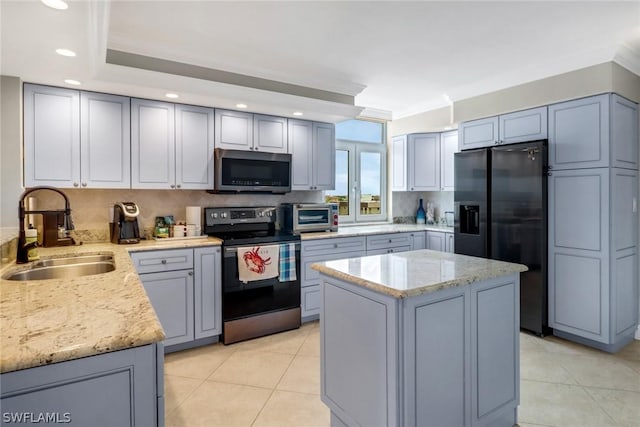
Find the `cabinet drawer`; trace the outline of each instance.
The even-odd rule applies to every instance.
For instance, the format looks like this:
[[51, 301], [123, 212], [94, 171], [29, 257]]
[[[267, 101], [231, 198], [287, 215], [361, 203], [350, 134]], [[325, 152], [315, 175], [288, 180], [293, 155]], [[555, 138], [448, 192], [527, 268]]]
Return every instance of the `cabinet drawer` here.
[[336, 260], [365, 256], [366, 253], [363, 247], [361, 250], [348, 252], [342, 252], [326, 254], [318, 256], [302, 256], [302, 272], [301, 285], [303, 287], [319, 283], [319, 272], [310, 268], [313, 263]]
[[381, 235], [367, 236], [366, 241], [366, 247], [368, 251], [385, 248], [392, 248], [404, 246], [411, 246], [411, 233], [393, 233], [391, 234], [385, 234]]
[[158, 251], [136, 252], [131, 254], [132, 259], [137, 272], [141, 273], [160, 272], [187, 269], [193, 268], [193, 249], [178, 249], [176, 250], [164, 250]]
[[337, 238], [323, 239], [311, 241], [302, 241], [302, 256], [308, 255], [309, 256], [315, 256], [329, 254], [329, 255], [339, 253], [358, 251], [364, 251], [366, 247], [365, 241], [365, 237], [358, 237], [354, 238]]
[[413, 249], [411, 245], [402, 245], [404, 246], [399, 246], [369, 250], [367, 251], [367, 255], [379, 255], [409, 251]]

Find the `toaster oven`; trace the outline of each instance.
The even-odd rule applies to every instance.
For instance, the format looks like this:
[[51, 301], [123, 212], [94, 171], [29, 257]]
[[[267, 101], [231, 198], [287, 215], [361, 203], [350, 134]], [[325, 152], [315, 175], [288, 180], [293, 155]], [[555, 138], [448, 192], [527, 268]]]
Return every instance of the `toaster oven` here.
[[334, 203], [314, 204], [302, 204], [286, 203], [280, 205], [280, 212], [279, 214], [281, 230], [295, 234], [305, 232], [338, 231], [338, 205]]

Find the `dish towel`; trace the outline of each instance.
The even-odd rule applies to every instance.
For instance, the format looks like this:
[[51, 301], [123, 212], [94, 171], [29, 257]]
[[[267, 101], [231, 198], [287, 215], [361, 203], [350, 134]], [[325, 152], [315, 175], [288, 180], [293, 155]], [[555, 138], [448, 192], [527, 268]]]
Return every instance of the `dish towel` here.
[[245, 283], [252, 281], [273, 278], [278, 276], [279, 258], [279, 245], [266, 245], [268, 246], [244, 247], [237, 249], [237, 259], [239, 280]]
[[279, 282], [293, 281], [297, 280], [296, 272], [295, 243], [290, 243], [286, 244], [280, 244], [280, 255], [279, 278]]

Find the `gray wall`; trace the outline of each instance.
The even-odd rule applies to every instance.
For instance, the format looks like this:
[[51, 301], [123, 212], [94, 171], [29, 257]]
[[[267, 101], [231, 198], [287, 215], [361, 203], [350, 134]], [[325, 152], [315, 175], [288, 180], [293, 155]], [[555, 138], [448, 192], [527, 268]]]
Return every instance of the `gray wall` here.
[[18, 226], [17, 202], [22, 191], [21, 167], [22, 163], [21, 151], [22, 131], [22, 99], [21, 82], [18, 77], [6, 76], [0, 76], [0, 122], [1, 126], [0, 139], [0, 233], [3, 242], [6, 234], [14, 234]]

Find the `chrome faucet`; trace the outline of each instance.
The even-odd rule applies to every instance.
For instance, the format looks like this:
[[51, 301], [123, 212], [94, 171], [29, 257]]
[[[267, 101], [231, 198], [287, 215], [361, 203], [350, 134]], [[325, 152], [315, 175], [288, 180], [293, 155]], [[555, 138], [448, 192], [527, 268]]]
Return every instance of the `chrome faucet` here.
[[[19, 235], [17, 247], [16, 263], [20, 264], [28, 262], [28, 250], [38, 245], [37, 242], [26, 244], [25, 226], [25, 216], [28, 214], [41, 214], [43, 217], [43, 246], [47, 247], [52, 246], [63, 246], [76, 244], [74, 239], [66, 236], [60, 236], [59, 231], [59, 219], [60, 215], [64, 215], [63, 222], [64, 231], [70, 230], [74, 229], [68, 197], [60, 190], [54, 187], [44, 186], [37, 186], [23, 192], [19, 200], [18, 211], [19, 209]], [[26, 210], [24, 201], [27, 195], [38, 190], [48, 190], [53, 191], [61, 195], [65, 201], [65, 206], [64, 210]]]

